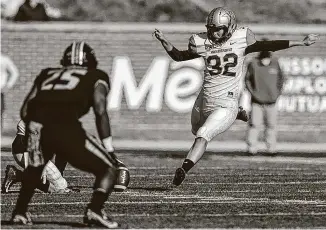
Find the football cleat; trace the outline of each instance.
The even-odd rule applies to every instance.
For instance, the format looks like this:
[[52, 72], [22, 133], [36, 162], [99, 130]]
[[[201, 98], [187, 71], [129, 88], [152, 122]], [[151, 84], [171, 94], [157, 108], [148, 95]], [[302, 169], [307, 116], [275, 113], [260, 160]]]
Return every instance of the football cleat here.
[[88, 208], [87, 209], [85, 215], [83, 219], [84, 224], [88, 225], [89, 226], [97, 226], [109, 228], [109, 229], [116, 228], [120, 225], [119, 224], [108, 217], [106, 213], [102, 209], [100, 213], [95, 212], [92, 210]]
[[21, 181], [21, 176], [22, 172], [18, 170], [15, 166], [11, 165], [7, 165], [6, 167], [5, 174], [5, 178], [2, 185], [2, 193], [8, 193], [11, 186], [15, 183]]
[[173, 184], [176, 186], [178, 186], [184, 181], [186, 174], [185, 170], [182, 168], [178, 168], [175, 173], [175, 176], [173, 180]]
[[23, 214], [16, 213], [14, 212], [11, 220], [9, 221], [13, 224], [18, 225], [33, 225], [31, 218], [31, 214], [28, 212], [27, 212]]
[[246, 110], [244, 110], [242, 106], [239, 106], [238, 114], [237, 115], [236, 119], [239, 120], [246, 122], [250, 121], [249, 120], [249, 118], [246, 112]]
[[128, 186], [130, 181], [130, 174], [128, 169], [121, 161], [121, 164], [119, 164], [118, 169], [117, 178], [116, 182], [114, 186], [114, 191], [121, 192], [122, 192], [127, 189]]

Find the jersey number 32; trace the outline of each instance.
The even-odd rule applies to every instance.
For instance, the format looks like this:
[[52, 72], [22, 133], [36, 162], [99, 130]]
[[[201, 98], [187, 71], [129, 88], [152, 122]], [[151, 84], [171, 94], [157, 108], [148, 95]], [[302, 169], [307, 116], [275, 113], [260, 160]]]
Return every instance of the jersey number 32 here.
[[[210, 75], [218, 75], [231, 76], [233, 77], [237, 74], [235, 72], [231, 71], [230, 72], [230, 68], [235, 67], [238, 63], [238, 56], [234, 53], [228, 53], [222, 58], [216, 55], [210, 56], [207, 58], [208, 68]], [[221, 58], [225, 64], [222, 67], [221, 63], [222, 65]]]

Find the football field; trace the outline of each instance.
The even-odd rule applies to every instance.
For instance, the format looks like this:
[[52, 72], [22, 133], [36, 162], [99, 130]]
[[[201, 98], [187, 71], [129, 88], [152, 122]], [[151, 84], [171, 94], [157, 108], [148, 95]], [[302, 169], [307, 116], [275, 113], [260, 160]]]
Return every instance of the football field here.
[[[190, 171], [182, 185], [178, 187], [171, 186], [175, 169], [181, 165], [184, 155], [180, 153], [157, 153], [145, 154], [128, 152], [116, 154], [130, 167], [131, 179], [129, 189], [122, 193], [113, 193], [105, 204], [106, 211], [125, 228], [149, 229], [158, 228], [202, 228], [307, 228], [326, 229], [326, 158], [310, 158], [282, 156], [271, 157], [267, 156], [246, 156], [239, 154], [208, 154]], [[94, 177], [69, 166], [64, 175], [71, 187], [80, 191], [64, 194], [52, 194], [36, 193], [29, 207], [35, 224], [30, 228], [46, 229], [57, 228], [84, 228], [82, 221], [84, 209], [90, 199]], [[18, 194], [19, 184], [13, 186], [10, 193], [1, 195], [1, 229], [23, 227], [10, 225], [9, 220]], [[4, 177], [3, 173], [6, 165], [13, 162], [12, 158], [8, 152], [4, 152], [1, 157], [1, 182]]]

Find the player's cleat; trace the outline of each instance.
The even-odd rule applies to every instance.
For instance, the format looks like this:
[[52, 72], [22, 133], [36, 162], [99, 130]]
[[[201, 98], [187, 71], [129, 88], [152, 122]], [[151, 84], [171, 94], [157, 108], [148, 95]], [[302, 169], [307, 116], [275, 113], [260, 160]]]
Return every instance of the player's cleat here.
[[88, 208], [87, 209], [85, 215], [83, 219], [84, 224], [88, 225], [89, 226], [97, 226], [109, 228], [109, 229], [116, 228], [120, 225], [119, 224], [108, 217], [106, 213], [102, 209], [100, 213], [95, 212], [92, 210]]
[[175, 173], [175, 176], [173, 180], [173, 184], [176, 186], [178, 186], [182, 183], [185, 178], [186, 174], [185, 170], [182, 168], [178, 168]]
[[236, 119], [241, 120], [245, 122], [248, 122], [249, 118], [246, 112], [246, 110], [244, 110], [242, 106], [239, 106], [239, 109]]
[[10, 219], [11, 224], [20, 225], [33, 225], [31, 218], [31, 214], [28, 212], [27, 212], [23, 214], [16, 213], [14, 212], [11, 221]]
[[5, 174], [5, 178], [3, 182], [1, 190], [2, 190], [2, 193], [8, 193], [11, 186], [15, 183], [19, 181], [19, 178], [21, 173], [15, 166], [11, 165], [7, 165], [6, 167]]

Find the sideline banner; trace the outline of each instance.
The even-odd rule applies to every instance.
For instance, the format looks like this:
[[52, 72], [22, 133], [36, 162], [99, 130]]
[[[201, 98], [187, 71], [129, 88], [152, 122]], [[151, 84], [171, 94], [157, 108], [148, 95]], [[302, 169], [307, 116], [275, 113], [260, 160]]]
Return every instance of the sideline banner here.
[[[19, 69], [20, 76], [12, 90], [6, 93], [6, 108], [4, 116], [5, 129], [14, 130], [19, 119], [19, 110], [23, 100], [30, 88], [35, 77], [42, 68], [58, 66], [64, 49], [74, 40], [84, 40], [94, 48], [99, 60], [99, 68], [109, 73], [112, 87], [108, 102], [108, 107], [112, 123], [115, 138], [138, 139], [168, 139], [187, 140], [192, 139], [190, 121], [191, 110], [202, 81], [202, 76], [204, 65], [203, 61], [199, 59], [185, 62], [174, 62], [165, 53], [161, 45], [151, 34], [155, 28], [161, 29], [175, 46], [181, 49], [186, 49], [189, 37], [194, 33], [205, 31], [205, 27], [200, 24], [135, 24], [107, 23], [39, 23], [17, 24], [4, 22], [2, 26], [2, 52], [10, 57]], [[287, 78], [284, 84], [284, 91], [278, 102], [279, 116], [278, 124], [279, 138], [283, 141], [296, 141], [325, 142], [326, 132], [326, 44], [325, 39], [321, 39], [316, 45], [309, 47], [295, 47], [287, 50], [275, 52], [283, 71]], [[318, 33], [325, 37], [326, 29], [321, 26], [304, 25], [248, 25], [255, 34], [257, 39], [264, 37], [271, 39], [301, 39], [308, 33]], [[216, 138], [216, 140], [241, 140], [245, 139], [247, 124], [237, 120], [230, 130]], [[93, 117], [91, 113], [83, 119], [86, 128], [95, 132]], [[246, 92], [240, 101], [246, 108], [250, 109]]]

